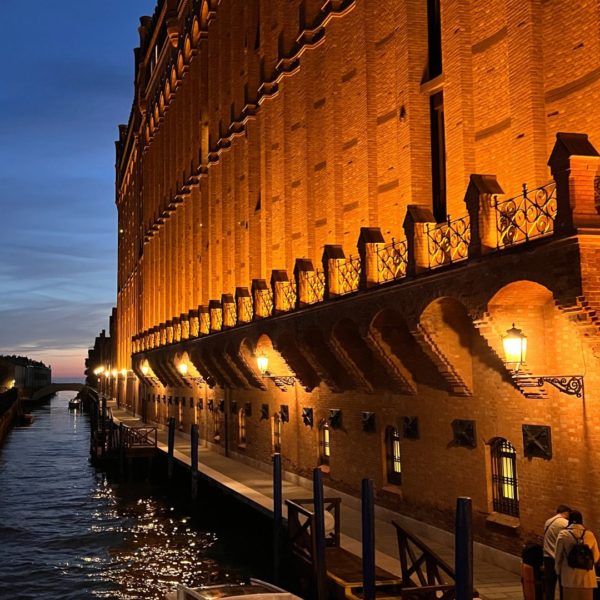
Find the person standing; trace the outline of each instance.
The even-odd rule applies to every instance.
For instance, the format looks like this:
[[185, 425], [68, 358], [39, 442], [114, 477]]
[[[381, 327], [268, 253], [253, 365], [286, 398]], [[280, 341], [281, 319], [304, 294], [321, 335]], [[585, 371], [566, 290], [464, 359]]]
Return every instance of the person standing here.
[[[559, 533], [556, 544], [556, 554], [555, 563], [556, 571], [559, 577], [563, 593], [563, 600], [593, 600], [593, 592], [597, 585], [596, 575], [594, 566], [600, 559], [600, 552], [594, 533], [584, 528], [582, 514], [574, 510], [569, 513], [568, 526]], [[572, 564], [574, 561], [582, 563], [586, 560], [576, 560], [583, 555], [589, 554], [589, 564], [576, 566]], [[573, 552], [575, 545], [579, 545], [582, 552]], [[583, 549], [586, 545], [588, 550]]]
[[556, 510], [556, 514], [545, 522], [544, 529], [543, 556], [544, 574], [544, 587], [546, 600], [554, 600], [557, 577], [557, 573], [555, 569], [556, 544], [559, 533], [568, 526], [568, 519], [570, 511], [569, 507], [565, 505], [559, 505]]

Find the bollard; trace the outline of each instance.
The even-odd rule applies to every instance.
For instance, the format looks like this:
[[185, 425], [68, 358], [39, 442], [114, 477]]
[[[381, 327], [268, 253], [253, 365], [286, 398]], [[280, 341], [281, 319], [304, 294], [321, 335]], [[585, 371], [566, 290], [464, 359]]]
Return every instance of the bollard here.
[[198, 456], [199, 434], [198, 425], [192, 423], [190, 436], [191, 438], [191, 476], [192, 498], [195, 503], [198, 497]]
[[[125, 464], [125, 431], [124, 424], [120, 422], [119, 427], [119, 462], [120, 474], [122, 478], [124, 476]], [[111, 439], [112, 437], [112, 433], [113, 425], [111, 420]]]
[[314, 543], [315, 553], [314, 560], [315, 564], [313, 565], [315, 574], [317, 592], [316, 596], [318, 600], [327, 600], [326, 556], [325, 549], [324, 510], [324, 501], [323, 492], [322, 473], [321, 468], [317, 467], [313, 469], [313, 492], [314, 514], [314, 523], [315, 523], [313, 535], [315, 538]]
[[363, 569], [363, 594], [362, 598], [365, 600], [375, 600], [375, 548], [374, 495], [373, 480], [369, 479], [362, 479], [361, 496], [362, 528], [362, 547]]
[[168, 480], [172, 479], [173, 475], [174, 459], [175, 427], [176, 422], [174, 417], [169, 417], [168, 422]]
[[281, 454], [276, 452], [273, 456], [273, 516], [274, 520], [273, 527], [273, 572], [275, 583], [280, 583], [281, 548], [282, 530], [282, 477]]
[[465, 497], [458, 497], [457, 502], [455, 528], [455, 565], [456, 587], [456, 600], [472, 600], [473, 596], [473, 543], [472, 520], [472, 503], [471, 498]]

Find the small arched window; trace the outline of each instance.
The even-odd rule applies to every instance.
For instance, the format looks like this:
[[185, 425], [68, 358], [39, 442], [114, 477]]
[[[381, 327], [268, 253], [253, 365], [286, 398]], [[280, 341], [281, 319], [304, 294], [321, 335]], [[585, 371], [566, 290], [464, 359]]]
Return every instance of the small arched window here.
[[400, 444], [401, 440], [400, 433], [396, 427], [390, 426], [386, 428], [386, 459], [387, 481], [392, 484], [400, 485], [402, 481], [401, 454], [401, 448]]
[[246, 413], [245, 408], [241, 408], [238, 413], [238, 446], [242, 447], [246, 447]]
[[282, 424], [281, 419], [279, 413], [276, 413], [272, 418], [272, 445], [274, 453], [281, 453], [281, 442]]
[[495, 438], [491, 444], [492, 487], [493, 499], [493, 509], [497, 512], [517, 517], [519, 516], [519, 501], [516, 456], [517, 456], [515, 448], [505, 438]]
[[331, 452], [330, 443], [330, 428], [329, 423], [324, 419], [319, 426], [319, 465], [329, 465]]

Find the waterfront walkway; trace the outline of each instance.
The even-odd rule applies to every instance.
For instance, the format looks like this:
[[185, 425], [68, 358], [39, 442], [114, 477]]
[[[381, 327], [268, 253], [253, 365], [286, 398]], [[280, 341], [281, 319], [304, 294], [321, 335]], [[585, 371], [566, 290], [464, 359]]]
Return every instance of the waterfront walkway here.
[[[199, 450], [199, 470], [204, 476], [225, 487], [244, 501], [271, 515], [273, 507], [273, 494], [271, 472], [260, 465], [252, 466], [214, 451], [202, 446]], [[454, 539], [451, 534], [379, 507], [376, 510], [376, 561], [378, 566], [393, 573], [400, 573], [396, 535], [391, 523], [392, 519], [417, 536], [450, 565], [454, 565]], [[523, 600], [523, 594], [518, 569], [519, 559], [497, 551], [489, 553], [486, 546], [475, 544], [474, 575], [474, 585], [484, 600]], [[341, 546], [356, 555], [361, 557], [361, 513], [358, 499], [325, 487], [325, 497], [341, 496]], [[283, 480], [283, 499], [311, 498], [312, 493], [310, 480], [296, 478], [296, 483]], [[176, 431], [174, 458], [190, 466], [190, 436]], [[142, 420], [128, 412], [113, 406], [112, 410], [115, 421], [131, 426], [141, 426]], [[167, 453], [167, 430], [158, 424], [158, 448]], [[284, 517], [288, 514], [284, 505]]]

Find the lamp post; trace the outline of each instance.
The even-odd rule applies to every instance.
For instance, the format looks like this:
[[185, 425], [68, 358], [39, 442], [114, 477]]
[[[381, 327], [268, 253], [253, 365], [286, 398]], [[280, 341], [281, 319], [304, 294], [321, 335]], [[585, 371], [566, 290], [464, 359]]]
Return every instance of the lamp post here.
[[268, 364], [269, 360], [266, 354], [262, 353], [257, 356], [257, 365], [262, 377], [265, 378], [271, 379], [276, 386], [282, 391], [287, 391], [287, 387], [293, 387], [296, 381], [296, 377], [291, 375], [273, 375], [268, 370]]
[[584, 381], [582, 375], [545, 375], [523, 374], [518, 373], [520, 367], [525, 363], [527, 350], [527, 338], [522, 330], [518, 329], [513, 322], [513, 325], [502, 338], [505, 357], [505, 363], [511, 372], [511, 376], [516, 383], [524, 387], [541, 387], [546, 383], [551, 385], [566, 394], [575, 396], [582, 399], [584, 395]]

